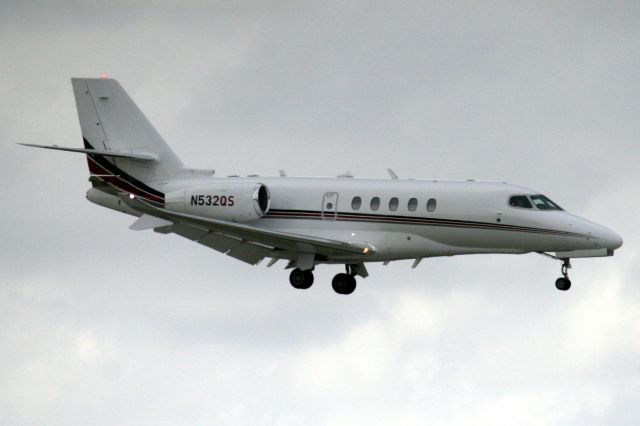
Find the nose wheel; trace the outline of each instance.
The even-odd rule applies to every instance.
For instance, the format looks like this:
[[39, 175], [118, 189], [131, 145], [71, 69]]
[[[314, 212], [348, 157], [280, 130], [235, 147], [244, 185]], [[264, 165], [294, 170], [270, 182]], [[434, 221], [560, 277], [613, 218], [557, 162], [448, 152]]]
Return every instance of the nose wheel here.
[[571, 287], [571, 282], [568, 275], [568, 271], [571, 267], [570, 258], [559, 258], [548, 253], [544, 252], [537, 252], [542, 255], [553, 259], [562, 261], [562, 265], [561, 270], [562, 276], [555, 281], [555, 285], [558, 290], [563, 291], [568, 291]]
[[563, 291], [569, 290], [571, 286], [571, 282], [568, 276], [568, 269], [571, 269], [570, 259], [566, 258], [568, 259], [563, 259], [563, 264], [561, 270], [563, 277], [558, 278], [555, 283], [557, 289]]

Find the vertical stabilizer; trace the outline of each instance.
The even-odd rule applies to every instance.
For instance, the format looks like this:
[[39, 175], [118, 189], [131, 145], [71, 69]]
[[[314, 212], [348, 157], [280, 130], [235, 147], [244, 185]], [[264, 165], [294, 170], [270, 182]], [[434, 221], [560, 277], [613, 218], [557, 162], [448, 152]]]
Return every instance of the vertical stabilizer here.
[[137, 161], [131, 158], [123, 158], [88, 155], [90, 173], [97, 175], [108, 174], [118, 175], [140, 185], [170, 178], [184, 166], [175, 154], [116, 80], [112, 79], [97, 79], [71, 78], [85, 148], [128, 153], [135, 155], [151, 155], [157, 160], [152, 162]]

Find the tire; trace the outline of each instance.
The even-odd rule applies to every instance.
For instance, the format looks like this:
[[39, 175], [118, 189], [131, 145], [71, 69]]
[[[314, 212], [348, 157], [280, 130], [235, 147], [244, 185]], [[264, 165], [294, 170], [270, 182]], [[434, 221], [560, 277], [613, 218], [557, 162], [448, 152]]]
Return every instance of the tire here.
[[303, 289], [308, 289], [313, 284], [314, 280], [314, 276], [312, 271], [310, 270], [306, 270], [308, 271], [304, 271], [305, 276], [304, 285]]
[[345, 294], [343, 295], [351, 294], [355, 290], [356, 286], [356, 282], [355, 278], [351, 276], [344, 273], [340, 273], [335, 276], [332, 281], [332, 286], [335, 292], [339, 294]]
[[351, 276], [352, 275], [347, 275], [348, 279], [348, 285], [343, 294], [350, 294], [354, 292], [356, 288], [356, 281], [355, 277]]
[[556, 280], [555, 285], [558, 290], [562, 291], [566, 291], [570, 289], [571, 285], [571, 281], [567, 278], [565, 278], [561, 277]]
[[296, 267], [291, 273], [289, 279], [292, 286], [297, 289], [307, 289], [313, 284], [314, 278], [312, 271], [308, 270], [309, 271], [303, 271]]

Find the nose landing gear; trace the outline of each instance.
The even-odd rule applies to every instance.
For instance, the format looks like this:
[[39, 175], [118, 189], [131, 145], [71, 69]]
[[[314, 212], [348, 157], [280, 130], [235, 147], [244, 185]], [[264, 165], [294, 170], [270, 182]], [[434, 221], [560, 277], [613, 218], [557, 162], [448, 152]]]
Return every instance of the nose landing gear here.
[[561, 269], [563, 277], [558, 278], [555, 283], [555, 285], [558, 290], [565, 291], [569, 290], [571, 286], [571, 282], [568, 276], [568, 269], [571, 268], [570, 259], [566, 258], [568, 259], [563, 259], [563, 264]]
[[571, 287], [571, 282], [568, 275], [568, 271], [571, 267], [570, 258], [559, 258], [545, 252], [537, 252], [540, 254], [551, 258], [556, 260], [560, 260], [563, 262], [561, 272], [563, 276], [557, 279], [555, 283], [556, 288], [561, 291], [568, 291]]

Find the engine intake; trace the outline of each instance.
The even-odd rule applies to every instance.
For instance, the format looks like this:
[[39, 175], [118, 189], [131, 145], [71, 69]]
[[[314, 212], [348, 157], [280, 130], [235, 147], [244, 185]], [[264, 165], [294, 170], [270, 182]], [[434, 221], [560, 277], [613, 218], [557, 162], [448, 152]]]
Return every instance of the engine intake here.
[[263, 183], [249, 182], [238, 182], [234, 183], [215, 183], [193, 186], [166, 194], [165, 199], [165, 207], [170, 210], [206, 217], [237, 222], [245, 222], [257, 219], [263, 216], [268, 212], [270, 204], [270, 194], [268, 188]]

